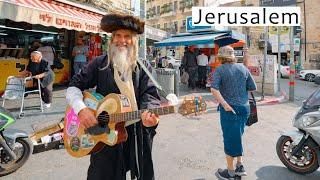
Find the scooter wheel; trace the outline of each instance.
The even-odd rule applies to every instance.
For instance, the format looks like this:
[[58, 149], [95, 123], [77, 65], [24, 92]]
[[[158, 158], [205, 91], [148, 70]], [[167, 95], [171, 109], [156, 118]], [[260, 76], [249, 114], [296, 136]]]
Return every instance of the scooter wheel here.
[[22, 166], [23, 166], [33, 152], [33, 145], [29, 138], [17, 138], [15, 143], [17, 143], [23, 147], [21, 155], [20, 153], [19, 155], [15, 161], [13, 161], [5, 166], [2, 167], [0, 163], [0, 177], [3, 176], [7, 175], [14, 172], [20, 168]]
[[[317, 170], [319, 167], [317, 154], [315, 149], [311, 148], [313, 146], [311, 146], [307, 143], [305, 144], [303, 148], [300, 156], [297, 156], [291, 155], [292, 149], [296, 146], [292, 145], [292, 141], [293, 142], [291, 138], [287, 136], [281, 136], [278, 140], [276, 147], [277, 153], [278, 156], [282, 163], [290, 170], [296, 173], [301, 174], [308, 174], [313, 172]], [[306, 161], [304, 160], [309, 159]]]

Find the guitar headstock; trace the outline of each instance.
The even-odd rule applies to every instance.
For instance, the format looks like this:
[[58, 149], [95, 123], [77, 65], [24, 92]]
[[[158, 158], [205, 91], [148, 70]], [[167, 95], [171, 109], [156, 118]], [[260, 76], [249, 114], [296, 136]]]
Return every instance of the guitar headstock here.
[[205, 100], [201, 97], [203, 96], [199, 96], [197, 97], [193, 97], [188, 99], [185, 97], [180, 107], [179, 106], [178, 112], [183, 115], [188, 115], [193, 114], [197, 115], [198, 113], [205, 112], [207, 106]]

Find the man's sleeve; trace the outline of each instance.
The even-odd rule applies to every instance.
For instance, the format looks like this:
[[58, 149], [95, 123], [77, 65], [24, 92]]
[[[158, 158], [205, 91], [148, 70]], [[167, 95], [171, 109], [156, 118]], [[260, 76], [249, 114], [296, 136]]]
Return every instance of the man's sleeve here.
[[[140, 105], [140, 109], [150, 109], [160, 107], [160, 97], [159, 95], [156, 87], [152, 81], [142, 68], [141, 67], [140, 74], [139, 87]], [[147, 61], [145, 64], [147, 68], [150, 72], [152, 72], [152, 68], [150, 64]], [[155, 127], [149, 127], [145, 129], [154, 129], [158, 126], [153, 126]]]
[[[159, 95], [156, 87], [152, 81], [142, 68], [141, 67], [140, 74], [139, 86], [140, 98], [140, 109], [148, 109], [155, 108], [160, 106], [160, 97]], [[150, 72], [152, 72], [152, 68], [150, 64], [149, 63], [145, 63], [146, 66]]]
[[247, 91], [253, 91], [257, 90], [256, 84], [250, 72], [249, 71], [248, 69], [247, 74], [248, 72], [248, 77], [246, 81], [246, 87]]
[[211, 88], [215, 89], [219, 91], [220, 90], [221, 82], [221, 77], [220, 68], [218, 67], [215, 71], [213, 75], [213, 81], [211, 85]]

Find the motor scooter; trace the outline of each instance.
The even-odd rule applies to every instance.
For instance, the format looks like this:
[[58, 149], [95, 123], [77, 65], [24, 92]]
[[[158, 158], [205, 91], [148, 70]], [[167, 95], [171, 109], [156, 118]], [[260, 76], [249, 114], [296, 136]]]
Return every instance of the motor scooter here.
[[320, 151], [319, 147], [320, 141], [320, 87], [308, 98], [303, 103], [303, 104], [292, 120], [293, 126], [297, 128], [297, 130], [285, 132], [281, 135], [277, 142], [276, 148], [277, 154], [282, 163], [290, 170], [295, 172], [299, 174], [307, 174], [311, 173], [315, 171], [319, 168], [320, 160]]
[[20, 130], [12, 129], [6, 129], [15, 122], [14, 116], [8, 111], [2, 107], [0, 107], [0, 176], [4, 176], [9, 174], [15, 171], [25, 164], [29, 157], [33, 151], [33, 145], [26, 132]]

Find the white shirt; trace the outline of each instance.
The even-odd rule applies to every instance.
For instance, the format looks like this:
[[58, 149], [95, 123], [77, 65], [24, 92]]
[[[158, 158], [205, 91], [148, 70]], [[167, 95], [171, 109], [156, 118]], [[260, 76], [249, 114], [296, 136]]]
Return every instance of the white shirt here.
[[84, 102], [83, 100], [83, 96], [82, 92], [79, 88], [72, 86], [74, 87], [71, 87], [67, 88], [66, 96], [67, 102], [74, 110], [77, 115], [83, 108], [87, 107]]
[[202, 54], [200, 55], [198, 55], [197, 58], [197, 62], [199, 66], [207, 66], [208, 64], [208, 57], [206, 55]]
[[215, 56], [214, 55], [210, 55], [209, 64], [216, 62], [215, 61]]
[[38, 52], [39, 50], [42, 54], [42, 57], [47, 61], [49, 65], [52, 65], [54, 60], [54, 54], [53, 50], [51, 46], [46, 46], [38, 48]]

